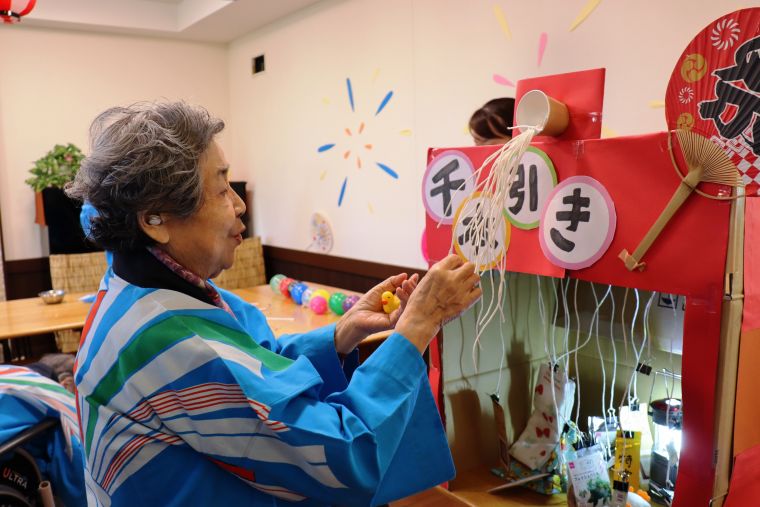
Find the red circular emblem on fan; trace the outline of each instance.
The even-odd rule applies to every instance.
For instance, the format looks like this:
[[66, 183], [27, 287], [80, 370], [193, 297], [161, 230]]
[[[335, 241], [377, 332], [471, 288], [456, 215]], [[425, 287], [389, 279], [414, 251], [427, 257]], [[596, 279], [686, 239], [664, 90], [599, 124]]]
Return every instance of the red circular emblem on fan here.
[[711, 23], [694, 38], [680, 57], [671, 76], [666, 93], [666, 118], [669, 129], [678, 129], [692, 130], [703, 135], [721, 147], [729, 156], [740, 171], [748, 195], [760, 195], [760, 8], [750, 8], [728, 14]]

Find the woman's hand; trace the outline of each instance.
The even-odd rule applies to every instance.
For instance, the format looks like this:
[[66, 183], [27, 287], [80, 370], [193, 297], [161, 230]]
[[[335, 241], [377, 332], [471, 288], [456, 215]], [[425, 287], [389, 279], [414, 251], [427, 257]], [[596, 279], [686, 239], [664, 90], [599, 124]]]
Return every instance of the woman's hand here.
[[455, 255], [450, 255], [434, 265], [419, 283], [407, 302], [405, 310], [400, 317], [395, 329], [413, 343], [422, 353], [443, 324], [459, 316], [480, 298], [482, 291], [479, 285], [480, 279], [475, 272], [475, 266]]
[[[387, 279], [373, 288], [361, 297], [357, 302], [336, 324], [335, 339], [336, 350], [343, 354], [348, 354], [365, 338], [371, 334], [393, 328], [398, 321], [405, 307], [419, 280], [419, 276], [415, 274], [408, 278], [405, 272]], [[393, 292], [398, 296], [401, 303], [399, 308], [388, 314], [383, 311], [381, 299], [382, 294], [387, 291]]]

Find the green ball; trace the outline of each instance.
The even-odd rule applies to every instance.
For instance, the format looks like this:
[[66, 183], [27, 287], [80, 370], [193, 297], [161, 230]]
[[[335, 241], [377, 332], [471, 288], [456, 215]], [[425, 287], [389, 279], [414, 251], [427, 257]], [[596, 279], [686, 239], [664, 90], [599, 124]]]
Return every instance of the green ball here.
[[330, 296], [329, 302], [328, 304], [331, 311], [337, 315], [343, 315], [345, 312], [343, 308], [343, 302], [346, 298], [345, 294], [337, 292]]
[[269, 284], [271, 289], [277, 294], [280, 294], [280, 284], [281, 280], [285, 278], [285, 276], [281, 274], [277, 274], [272, 277]]

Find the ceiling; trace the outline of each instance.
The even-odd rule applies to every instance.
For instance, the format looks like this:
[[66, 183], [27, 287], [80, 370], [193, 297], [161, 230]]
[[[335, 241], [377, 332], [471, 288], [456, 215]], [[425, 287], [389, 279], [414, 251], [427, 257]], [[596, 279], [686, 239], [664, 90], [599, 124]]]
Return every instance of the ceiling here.
[[21, 20], [21, 26], [84, 30], [125, 34], [148, 35], [196, 41], [226, 43], [315, 3], [321, 0], [37, 0], [37, 4], [33, 11]]

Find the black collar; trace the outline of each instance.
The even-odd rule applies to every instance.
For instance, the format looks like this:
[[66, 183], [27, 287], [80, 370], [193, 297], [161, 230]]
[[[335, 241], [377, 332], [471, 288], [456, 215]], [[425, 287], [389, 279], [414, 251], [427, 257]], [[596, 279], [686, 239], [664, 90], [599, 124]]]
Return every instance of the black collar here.
[[180, 277], [161, 262], [146, 249], [143, 248], [126, 252], [114, 252], [113, 261], [113, 269], [115, 274], [129, 283], [140, 287], [173, 290], [184, 294], [212, 305], [214, 304], [205, 291]]

